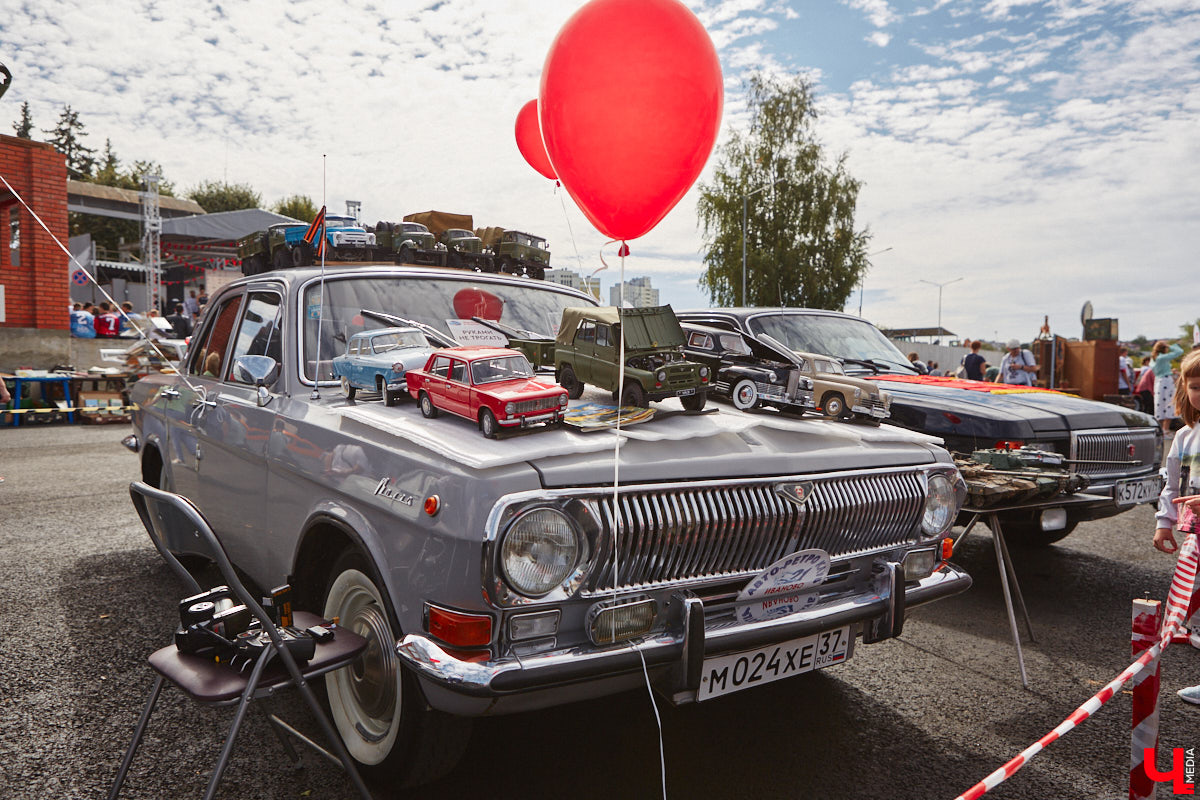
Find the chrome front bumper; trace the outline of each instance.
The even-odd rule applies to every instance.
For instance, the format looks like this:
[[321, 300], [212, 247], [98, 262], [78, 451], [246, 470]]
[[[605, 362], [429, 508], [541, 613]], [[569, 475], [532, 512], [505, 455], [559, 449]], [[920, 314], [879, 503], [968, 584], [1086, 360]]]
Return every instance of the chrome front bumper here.
[[657, 688], [677, 703], [694, 701], [704, 659], [852, 625], [868, 644], [900, 634], [906, 608], [962, 592], [972, 585], [970, 575], [945, 562], [931, 575], [908, 586], [899, 582], [900, 565], [887, 561], [876, 577], [875, 591], [832, 599], [811, 609], [777, 619], [746, 623], [719, 622], [706, 624], [703, 600], [684, 591], [677, 592], [669, 603], [667, 628], [633, 643], [605, 648], [587, 646], [487, 661], [468, 661], [456, 657], [426, 635], [408, 634], [395, 645], [399, 658], [420, 677], [430, 705], [453, 714], [472, 715], [518, 711], [596, 697], [633, 687], [642, 680], [643, 657]]

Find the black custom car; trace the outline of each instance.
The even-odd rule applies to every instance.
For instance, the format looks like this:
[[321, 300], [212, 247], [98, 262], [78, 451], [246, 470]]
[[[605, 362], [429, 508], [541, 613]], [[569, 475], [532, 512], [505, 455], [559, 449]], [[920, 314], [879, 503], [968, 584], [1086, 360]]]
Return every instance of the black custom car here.
[[686, 339], [683, 350], [689, 359], [707, 365], [714, 378], [711, 391], [730, 400], [737, 409], [746, 410], [767, 406], [800, 413], [816, 409], [811, 380], [801, 375], [792, 355], [737, 331], [684, 323]]
[[767, 335], [794, 350], [826, 353], [842, 360], [847, 373], [878, 381], [893, 396], [888, 423], [941, 437], [951, 452], [968, 454], [977, 449], [1024, 444], [1062, 454], [1091, 482], [1083, 499], [1065, 497], [1060, 506], [1004, 512], [1001, 516], [1006, 535], [1021, 542], [1043, 544], [1061, 540], [1081, 521], [1112, 516], [1143, 502], [1155, 502], [1162, 485], [1157, 471], [1162, 457], [1162, 433], [1152, 417], [1115, 405], [1047, 391], [1012, 392], [1016, 388], [919, 376], [901, 352], [873, 325], [857, 317], [831, 311], [789, 308], [698, 309], [676, 313], [682, 322], [741, 331], [753, 337]]

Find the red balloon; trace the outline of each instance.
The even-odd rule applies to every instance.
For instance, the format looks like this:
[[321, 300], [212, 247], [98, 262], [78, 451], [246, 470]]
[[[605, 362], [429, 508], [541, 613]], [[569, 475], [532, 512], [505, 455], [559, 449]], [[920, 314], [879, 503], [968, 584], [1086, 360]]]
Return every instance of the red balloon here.
[[516, 118], [515, 135], [517, 146], [526, 161], [538, 172], [547, 178], [553, 180], [557, 177], [543, 144], [537, 110], [537, 100], [533, 99], [527, 102], [520, 110]]
[[594, 226], [612, 239], [630, 240], [646, 234], [676, 205], [698, 177], [716, 141], [723, 107], [723, 81], [719, 61], [710, 37], [694, 14], [677, 0], [591, 0], [568, 20], [550, 48], [542, 74], [538, 106], [542, 139], [558, 178]]

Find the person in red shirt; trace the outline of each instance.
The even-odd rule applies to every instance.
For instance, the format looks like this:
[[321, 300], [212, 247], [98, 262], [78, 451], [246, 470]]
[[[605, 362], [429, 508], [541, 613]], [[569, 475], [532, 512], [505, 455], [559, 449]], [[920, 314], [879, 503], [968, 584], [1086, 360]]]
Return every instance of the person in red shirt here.
[[95, 318], [94, 323], [97, 337], [113, 338], [118, 335], [120, 324], [119, 316], [115, 313], [110, 305], [105, 301], [100, 304], [100, 312]]

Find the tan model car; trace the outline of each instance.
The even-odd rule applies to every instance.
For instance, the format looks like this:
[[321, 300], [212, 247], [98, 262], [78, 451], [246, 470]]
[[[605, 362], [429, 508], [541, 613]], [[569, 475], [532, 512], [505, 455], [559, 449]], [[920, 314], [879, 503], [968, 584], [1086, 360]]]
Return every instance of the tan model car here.
[[848, 376], [839, 361], [829, 356], [811, 353], [796, 352], [801, 374], [813, 381], [813, 395], [817, 402], [818, 409], [831, 418], [847, 419], [855, 417], [877, 420], [887, 418], [890, 414], [891, 395], [873, 382]]

